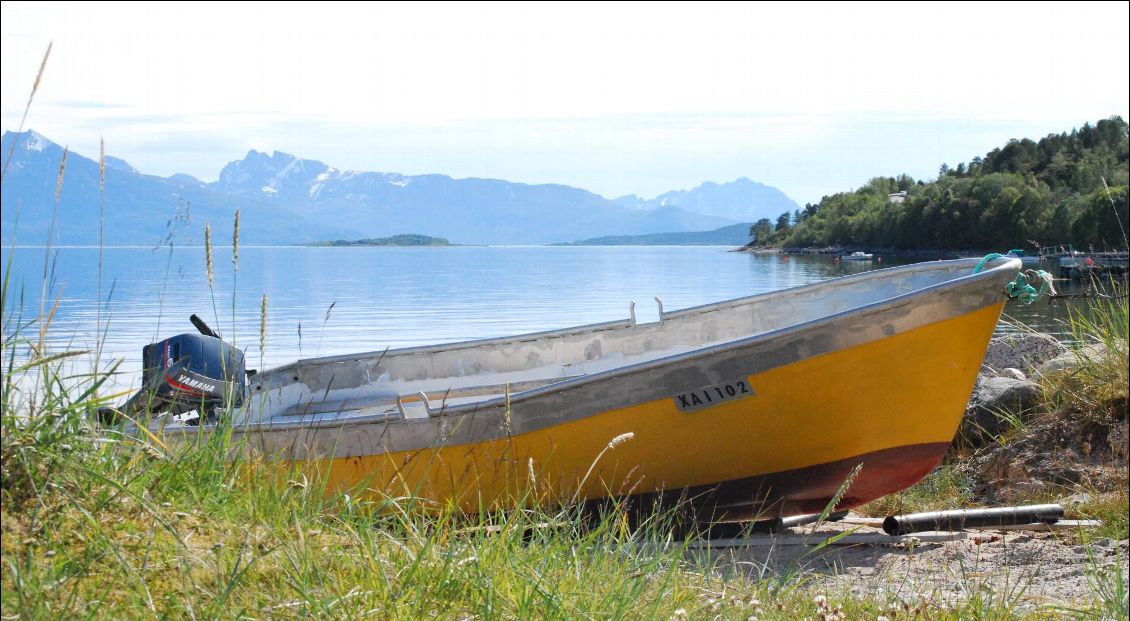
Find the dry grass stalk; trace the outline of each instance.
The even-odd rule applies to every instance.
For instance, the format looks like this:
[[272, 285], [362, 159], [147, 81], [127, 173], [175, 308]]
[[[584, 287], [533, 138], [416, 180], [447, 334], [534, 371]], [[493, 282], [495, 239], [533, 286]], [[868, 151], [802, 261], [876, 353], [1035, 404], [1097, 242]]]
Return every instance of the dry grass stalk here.
[[260, 321], [260, 327], [259, 340], [260, 354], [262, 357], [262, 352], [264, 351], [267, 332], [267, 319], [268, 295], [264, 293], [261, 298]]
[[56, 189], [54, 197], [55, 203], [57, 205], [60, 199], [65, 175], [65, 170], [67, 161], [69, 154], [69, 147], [65, 147], [58, 171]]
[[[17, 134], [21, 134], [26, 123], [26, 119], [35, 95], [39, 87], [54, 42], [50, 42], [42, 60], [35, 80], [17, 130]], [[17, 140], [12, 140], [0, 177], [6, 176], [6, 172], [14, 153]]]
[[240, 212], [237, 208], [235, 212], [233, 235], [233, 271], [238, 271], [239, 246], [240, 224]]
[[213, 254], [211, 236], [210, 224], [206, 224], [204, 236], [205, 238], [206, 265], [207, 275], [209, 286], [211, 289], [214, 285]]

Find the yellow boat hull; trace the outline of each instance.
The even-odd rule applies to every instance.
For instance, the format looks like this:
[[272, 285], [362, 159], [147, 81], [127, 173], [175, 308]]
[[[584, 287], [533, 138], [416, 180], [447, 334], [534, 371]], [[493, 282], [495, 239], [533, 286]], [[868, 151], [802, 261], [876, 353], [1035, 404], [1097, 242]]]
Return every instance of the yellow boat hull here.
[[[718, 518], [737, 519], [768, 511], [790, 514], [821, 511], [857, 464], [863, 467], [838, 507], [847, 509], [912, 485], [936, 466], [954, 435], [977, 376], [981, 360], [1004, 301], [978, 311], [851, 348], [821, 355], [746, 377], [753, 395], [683, 414], [672, 399], [659, 399], [537, 431], [475, 444], [312, 461], [304, 465], [327, 475], [330, 489], [364, 489], [381, 494], [427, 498], [439, 504], [454, 503], [467, 512], [512, 505], [520, 501], [559, 502], [589, 498], [683, 490]], [[608, 444], [619, 437], [622, 442], [610, 449]]]

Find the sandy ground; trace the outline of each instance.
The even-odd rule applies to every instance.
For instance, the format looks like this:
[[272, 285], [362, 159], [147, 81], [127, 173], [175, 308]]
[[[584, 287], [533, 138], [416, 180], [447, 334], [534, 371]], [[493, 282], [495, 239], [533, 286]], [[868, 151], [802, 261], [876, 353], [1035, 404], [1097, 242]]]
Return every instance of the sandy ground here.
[[[865, 595], [915, 605], [925, 598], [938, 605], [978, 597], [983, 601], [1003, 599], [1019, 606], [1070, 606], [1088, 602], [1094, 598], [1096, 572], [1110, 582], [1116, 569], [1121, 572], [1123, 584], [1127, 582], [1128, 541], [1096, 540], [1086, 545], [1078, 545], [1079, 535], [1071, 532], [969, 531], [967, 539], [941, 542], [926, 541], [910, 535], [893, 544], [871, 545], [831, 545], [815, 551], [811, 545], [771, 545], [768, 536], [758, 536], [758, 545], [690, 549], [687, 555], [694, 561], [704, 563], [723, 573], [738, 572], [760, 580], [802, 575], [814, 589], [830, 596], [837, 594]], [[826, 523], [816, 528], [804, 527], [787, 531], [794, 535], [809, 533], [813, 538], [853, 529], [852, 535], [869, 534], [882, 535], [882, 529], [865, 526]]]

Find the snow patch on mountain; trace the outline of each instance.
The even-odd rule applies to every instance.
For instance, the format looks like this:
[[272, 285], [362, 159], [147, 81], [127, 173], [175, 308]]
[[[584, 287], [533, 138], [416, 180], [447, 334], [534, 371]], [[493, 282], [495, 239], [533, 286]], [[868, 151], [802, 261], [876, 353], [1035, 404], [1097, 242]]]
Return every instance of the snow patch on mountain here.
[[51, 142], [36, 132], [29, 130], [26, 134], [25, 148], [29, 151], [36, 152], [42, 152], [47, 144]]

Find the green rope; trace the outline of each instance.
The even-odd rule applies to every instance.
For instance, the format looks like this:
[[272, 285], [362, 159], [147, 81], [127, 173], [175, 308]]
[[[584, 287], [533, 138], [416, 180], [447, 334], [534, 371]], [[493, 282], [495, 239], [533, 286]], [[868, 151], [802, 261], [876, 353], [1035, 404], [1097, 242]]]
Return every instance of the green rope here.
[[[1043, 270], [1028, 270], [1017, 275], [1016, 280], [1007, 284], [1005, 290], [1010, 297], [1019, 299], [1023, 304], [1031, 304], [1045, 295], [1055, 295], [1055, 290], [1051, 284], [1052, 276]], [[1030, 283], [1040, 281], [1040, 286], [1038, 290]]]
[[[1053, 277], [1047, 271], [1032, 269], [1019, 272], [1015, 280], [1006, 284], [1004, 289], [1009, 298], [1019, 300], [1024, 304], [1031, 304], [1046, 295], [1056, 295], [1053, 283]], [[980, 260], [973, 270], [974, 274], [981, 272], [987, 263], [1004, 255], [997, 253], [991, 253]], [[1037, 282], [1041, 283], [1038, 290], [1033, 284]]]
[[1001, 257], [1005, 255], [998, 253], [991, 253], [982, 258], [975, 267], [973, 271], [974, 274], [980, 273], [986, 264], [990, 261]]

